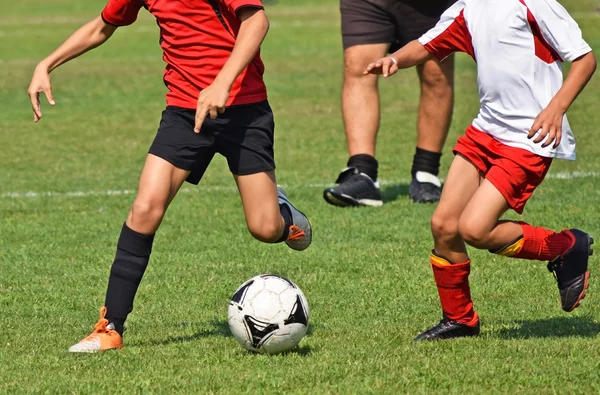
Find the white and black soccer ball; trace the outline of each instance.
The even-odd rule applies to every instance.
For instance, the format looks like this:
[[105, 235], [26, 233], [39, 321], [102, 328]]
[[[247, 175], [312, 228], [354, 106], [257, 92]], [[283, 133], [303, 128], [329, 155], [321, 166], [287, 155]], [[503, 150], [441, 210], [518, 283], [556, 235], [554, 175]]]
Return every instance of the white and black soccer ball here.
[[292, 349], [299, 343], [306, 333], [309, 320], [309, 308], [306, 298], [298, 286], [288, 279], [275, 275], [265, 274], [251, 278], [240, 286], [231, 299], [228, 310], [228, 323], [234, 337], [245, 349], [261, 353], [272, 354], [284, 352]]

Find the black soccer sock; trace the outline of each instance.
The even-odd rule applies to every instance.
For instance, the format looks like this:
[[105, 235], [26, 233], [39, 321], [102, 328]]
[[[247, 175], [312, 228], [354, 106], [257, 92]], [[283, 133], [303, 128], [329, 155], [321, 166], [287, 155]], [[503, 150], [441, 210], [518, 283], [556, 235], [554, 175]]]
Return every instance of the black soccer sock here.
[[292, 218], [292, 214], [287, 204], [279, 204], [281, 216], [283, 217], [285, 223], [283, 233], [279, 240], [277, 240], [277, 244], [278, 243], [285, 241], [289, 236], [289, 229], [293, 222]]
[[416, 152], [413, 159], [413, 163], [411, 171], [412, 176], [414, 179], [418, 171], [426, 172], [432, 174], [436, 176], [439, 174], [440, 160], [442, 154], [440, 153], [424, 150], [425, 149], [416, 148]]
[[364, 173], [370, 177], [374, 182], [377, 181], [378, 173], [378, 162], [373, 156], [366, 154], [358, 154], [350, 157], [347, 163], [347, 167], [353, 167], [357, 168], [360, 172]]
[[106, 318], [115, 325], [115, 330], [122, 335], [124, 323], [128, 314], [132, 311], [134, 299], [138, 288], [148, 264], [152, 248], [154, 238], [154, 234], [150, 235], [146, 235], [138, 233], [132, 230], [124, 223], [118, 242], [116, 255], [112, 265], [106, 295], [105, 304], [107, 311]]

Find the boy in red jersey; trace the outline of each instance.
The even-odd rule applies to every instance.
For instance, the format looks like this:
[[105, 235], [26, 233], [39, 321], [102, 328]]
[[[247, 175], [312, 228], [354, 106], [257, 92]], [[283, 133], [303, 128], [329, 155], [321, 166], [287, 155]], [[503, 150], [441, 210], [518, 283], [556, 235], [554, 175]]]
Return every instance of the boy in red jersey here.
[[[430, 258], [444, 316], [439, 324], [417, 336], [415, 340], [434, 340], [478, 335], [480, 330], [479, 317], [473, 308], [468, 279], [471, 264], [464, 244], [508, 257], [549, 261], [548, 269], [555, 273], [563, 309], [569, 312], [578, 307], [588, 285], [588, 257], [591, 253], [592, 238], [581, 230], [573, 229], [556, 232], [521, 222], [499, 220], [509, 208], [521, 213], [526, 202], [547, 173], [553, 158], [573, 160], [575, 156], [575, 141], [565, 113], [594, 73], [596, 61], [577, 24], [556, 0], [510, 0], [504, 1], [460, 0], [446, 11], [437, 25], [418, 40], [413, 41], [392, 55], [369, 65], [365, 72], [391, 76], [401, 68], [407, 68], [433, 57], [441, 59], [456, 51], [466, 52], [476, 60], [481, 108], [478, 115], [454, 147], [455, 158], [449, 171], [440, 202], [431, 219], [434, 247]], [[572, 62], [572, 68], [563, 84], [561, 65], [563, 61]]]
[[89, 336], [69, 348], [70, 352], [94, 352], [122, 347], [123, 326], [127, 315], [132, 311], [135, 295], [148, 263], [155, 234], [169, 205], [184, 181], [197, 185], [216, 152], [225, 156], [238, 187], [249, 231], [258, 240], [269, 243], [285, 242], [293, 249], [302, 250], [310, 246], [312, 233], [307, 217], [292, 205], [283, 191], [276, 186], [273, 146], [274, 128], [273, 114], [267, 100], [267, 91], [262, 77], [264, 69], [259, 53], [260, 46], [268, 30], [269, 23], [260, 0], [210, 0], [206, 1], [134, 0], [109, 0], [101, 15], [83, 26], [37, 66], [28, 91], [36, 123], [42, 118], [38, 93], [43, 92], [54, 106], [49, 74], [55, 68], [105, 42], [119, 26], [133, 24], [142, 6], [156, 18], [160, 28], [163, 59], [167, 64], [163, 79], [169, 91], [166, 96], [167, 105], [141, 174], [138, 193], [119, 237], [116, 255], [111, 268], [105, 303], [100, 310], [100, 319]]

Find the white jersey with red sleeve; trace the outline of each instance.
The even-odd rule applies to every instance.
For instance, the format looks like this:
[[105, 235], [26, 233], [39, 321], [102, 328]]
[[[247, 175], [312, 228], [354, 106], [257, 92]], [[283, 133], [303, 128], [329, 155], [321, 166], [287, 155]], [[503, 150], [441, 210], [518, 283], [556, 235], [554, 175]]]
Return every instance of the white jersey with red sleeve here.
[[575, 156], [575, 140], [566, 116], [563, 120], [561, 144], [555, 149], [535, 144], [527, 135], [536, 117], [549, 103], [563, 83], [562, 61], [574, 61], [592, 50], [584, 40], [577, 24], [564, 8], [556, 0], [459, 0], [445, 12], [436, 26], [418, 40], [432, 55], [441, 60], [454, 52], [465, 52], [471, 55], [477, 63], [477, 77], [481, 109], [472, 124], [475, 128], [488, 133], [503, 144], [528, 150], [542, 156], [573, 160]]

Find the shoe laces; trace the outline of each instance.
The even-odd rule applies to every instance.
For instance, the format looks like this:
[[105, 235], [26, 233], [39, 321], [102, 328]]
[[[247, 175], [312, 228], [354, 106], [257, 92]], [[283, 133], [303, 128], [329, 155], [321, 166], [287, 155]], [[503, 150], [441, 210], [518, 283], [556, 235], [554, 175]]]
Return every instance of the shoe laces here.
[[290, 232], [288, 237], [287, 240], [298, 240], [302, 239], [305, 235], [305, 233], [299, 226], [295, 225], [291, 225], [289, 229], [290, 229]]
[[100, 308], [100, 317], [98, 321], [94, 326], [94, 329], [92, 333], [85, 339], [83, 340], [87, 340], [95, 338], [97, 334], [108, 334], [110, 335], [112, 331], [106, 328], [109, 324], [109, 320], [105, 318], [106, 312], [106, 307], [104, 307], [104, 306]]

